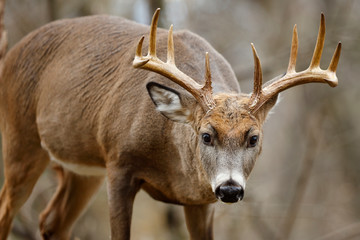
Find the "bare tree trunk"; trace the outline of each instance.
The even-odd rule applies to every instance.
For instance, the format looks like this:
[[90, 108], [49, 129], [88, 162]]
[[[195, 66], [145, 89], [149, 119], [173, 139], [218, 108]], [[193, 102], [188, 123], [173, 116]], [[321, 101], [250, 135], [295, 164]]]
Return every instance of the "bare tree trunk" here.
[[57, 20], [58, 18], [57, 10], [58, 6], [56, 0], [47, 0], [48, 9], [49, 19], [51, 21]]
[[307, 122], [309, 126], [307, 129], [309, 129], [308, 134], [307, 141], [307, 151], [304, 158], [302, 168], [300, 174], [294, 187], [295, 191], [289, 206], [282, 230], [282, 239], [289, 239], [292, 231], [305, 193], [311, 176], [311, 172], [313, 168], [314, 161], [318, 147], [321, 143], [324, 136], [321, 125], [323, 121], [324, 114], [317, 112], [310, 115]]

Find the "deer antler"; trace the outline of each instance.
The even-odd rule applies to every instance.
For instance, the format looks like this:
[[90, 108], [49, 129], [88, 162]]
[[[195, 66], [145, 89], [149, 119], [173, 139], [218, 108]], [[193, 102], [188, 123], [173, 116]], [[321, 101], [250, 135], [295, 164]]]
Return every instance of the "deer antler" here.
[[160, 9], [158, 8], [155, 12], [152, 19], [149, 42], [149, 47], [147, 56], [142, 56], [142, 46], [144, 39], [144, 35], [140, 40], [137, 47], [135, 57], [132, 65], [136, 68], [141, 68], [156, 72], [168, 78], [182, 87], [192, 94], [205, 111], [212, 110], [215, 106], [212, 94], [211, 77], [208, 52], [205, 56], [205, 65], [206, 69], [205, 76], [205, 83], [203, 86], [199, 84], [190, 77], [178, 69], [175, 64], [174, 51], [173, 36], [172, 32], [173, 30], [173, 26], [170, 27], [168, 37], [168, 50], [166, 63], [160, 60], [156, 55], [156, 35], [157, 25]]
[[327, 83], [332, 87], [337, 86], [338, 82], [336, 75], [336, 69], [339, 61], [341, 49], [341, 42], [339, 42], [335, 51], [328, 69], [324, 70], [320, 69], [320, 61], [324, 44], [325, 36], [325, 21], [324, 14], [321, 14], [321, 21], [317, 41], [311, 62], [309, 68], [301, 72], [296, 72], [295, 69], [297, 54], [298, 42], [297, 28], [295, 24], [293, 31], [293, 35], [289, 63], [286, 74], [281, 78], [270, 83], [264, 88], [262, 88], [262, 74], [260, 62], [253, 43], [252, 45], [254, 60], [254, 90], [250, 98], [250, 102], [249, 107], [252, 113], [256, 113], [267, 101], [279, 93], [287, 89], [297, 85], [315, 82], [323, 83]]

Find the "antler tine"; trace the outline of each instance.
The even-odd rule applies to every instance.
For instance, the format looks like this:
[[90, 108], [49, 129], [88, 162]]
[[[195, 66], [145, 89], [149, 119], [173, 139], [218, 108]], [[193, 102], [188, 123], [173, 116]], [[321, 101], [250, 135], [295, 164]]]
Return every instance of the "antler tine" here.
[[149, 45], [148, 54], [153, 57], [156, 57], [156, 36], [158, 20], [159, 18], [160, 8], [157, 8], [154, 14], [152, 19], [150, 32]]
[[169, 30], [168, 37], [168, 41], [167, 58], [167, 63], [174, 65], [175, 65], [174, 49], [173, 34], [173, 25], [171, 25]]
[[[156, 58], [156, 35], [157, 25], [160, 11], [159, 7], [155, 12], [152, 19], [150, 33], [149, 43], [148, 56], [150, 56], [155, 59]], [[136, 68], [140, 67], [144, 65], [149, 62], [151, 58], [144, 58], [142, 55], [142, 47], [145, 36], [142, 36], [138, 44], [136, 49], [135, 58], [133, 62], [133, 66]]]
[[[322, 83], [326, 83], [333, 87], [337, 86], [338, 82], [336, 75], [336, 69], [339, 61], [341, 49], [341, 43], [338, 44], [333, 56], [330, 64], [327, 70], [322, 70], [320, 67], [320, 61], [325, 39], [325, 19], [323, 14], [321, 14], [321, 19], [317, 41], [311, 62], [309, 68], [301, 72], [296, 72], [295, 69], [298, 44], [297, 30], [296, 25], [294, 26], [292, 43], [291, 47], [291, 51], [288, 68], [286, 74], [279, 79], [271, 81], [267, 86], [263, 88], [261, 93], [257, 95], [253, 94], [261, 90], [258, 86], [254, 86], [254, 92], [251, 97], [249, 106], [251, 113], [256, 113], [267, 101], [281, 92], [289, 88], [302, 84], [315, 82]], [[256, 52], [254, 52], [255, 64], [255, 68], [256, 70], [257, 61], [255, 56]]]
[[142, 48], [143, 42], [145, 37], [143, 36], [142, 36], [137, 46], [135, 56], [133, 63], [133, 66], [136, 68], [140, 67], [146, 64], [150, 59], [144, 59], [142, 55]]
[[296, 66], [297, 55], [298, 49], [298, 39], [297, 26], [295, 23], [293, 30], [292, 42], [291, 46], [291, 50], [289, 62], [287, 70], [287, 74], [296, 72], [295, 68]]
[[149, 48], [147, 56], [142, 56], [142, 45], [145, 37], [141, 38], [137, 46], [133, 63], [133, 67], [146, 69], [160, 74], [168, 78], [185, 89], [191, 94], [192, 94], [204, 110], [206, 112], [214, 108], [215, 104], [212, 95], [211, 78], [208, 55], [206, 55], [206, 62], [205, 83], [203, 86], [199, 84], [190, 77], [182, 72], [176, 67], [175, 63], [173, 33], [173, 26], [171, 25], [168, 35], [168, 43], [167, 50], [168, 50], [166, 63], [156, 57], [156, 32], [160, 9], [157, 9], [154, 14], [151, 25], [149, 41]]
[[136, 51], [136, 57], [141, 57], [142, 55], [142, 45], [145, 37], [143, 36], [142, 36], [137, 46]]
[[309, 68], [310, 69], [318, 68], [320, 64], [321, 57], [324, 45], [325, 37], [325, 18], [323, 13], [321, 13], [321, 20], [316, 44], [311, 62]]
[[262, 94], [262, 73], [261, 64], [257, 53], [255, 47], [253, 43], [251, 43], [252, 51], [253, 51], [254, 65], [254, 87], [253, 92], [251, 96], [250, 101], [251, 102], [250, 107], [255, 105], [258, 101]]
[[205, 57], [205, 83], [202, 89], [205, 93], [209, 93], [204, 96], [206, 98], [207, 98], [206, 100], [209, 110], [213, 109], [215, 107], [215, 103], [212, 97], [212, 87], [211, 74], [210, 65], [209, 54], [210, 53], [206, 52]]
[[339, 61], [341, 49], [342, 44], [341, 43], [340, 41], [337, 46], [335, 51], [331, 60], [331, 62], [328, 68], [328, 70], [332, 72], [336, 72], [337, 66]]
[[210, 91], [212, 91], [211, 80], [211, 74], [210, 67], [209, 54], [210, 53], [206, 52], [205, 57], [205, 83], [203, 89], [210, 89]]

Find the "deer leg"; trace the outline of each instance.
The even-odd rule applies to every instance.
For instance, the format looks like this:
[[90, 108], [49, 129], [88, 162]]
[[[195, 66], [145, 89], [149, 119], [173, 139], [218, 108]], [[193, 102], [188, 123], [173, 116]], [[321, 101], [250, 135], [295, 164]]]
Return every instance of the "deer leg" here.
[[74, 223], [86, 207], [92, 197], [97, 191], [101, 185], [104, 177], [92, 176], [81, 176], [64, 169], [57, 164], [54, 168], [57, 174], [59, 183], [58, 182], [58, 187], [56, 192], [46, 208], [40, 215], [40, 229], [43, 239], [69, 239], [72, 227]]
[[186, 205], [188, 206], [184, 206], [184, 207], [186, 222], [187, 227], [190, 234], [190, 238], [194, 240], [197, 239], [208, 240], [212, 240], [213, 238], [213, 225], [214, 207], [211, 205]]
[[130, 231], [132, 212], [134, 199], [136, 194], [140, 189], [141, 183], [139, 180], [134, 178], [130, 172], [116, 168], [108, 167], [108, 180], [107, 184], [108, 192], [110, 214], [111, 234], [111, 240], [130, 240]]
[[47, 153], [38, 145], [32, 140], [27, 139], [26, 136], [15, 135], [14, 133], [8, 135], [4, 130], [2, 140], [4, 167], [4, 177], [5, 175], [4, 183], [0, 195], [0, 239], [6, 239], [11, 227], [12, 220], [19, 209], [23, 205], [30, 195], [35, 184], [39, 177], [46, 167], [49, 161]]

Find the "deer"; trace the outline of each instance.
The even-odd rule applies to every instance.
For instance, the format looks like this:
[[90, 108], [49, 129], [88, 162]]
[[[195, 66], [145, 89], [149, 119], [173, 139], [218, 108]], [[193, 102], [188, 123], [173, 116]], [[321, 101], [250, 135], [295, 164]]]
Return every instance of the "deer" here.
[[[157, 28], [160, 9], [156, 9], [150, 27], [116, 16], [92, 16], [59, 20], [48, 24], [30, 33], [7, 52], [4, 25], [1, 21], [1, 37], [0, 120], [5, 178], [0, 195], [0, 239], [5, 240], [11, 228], [13, 218], [30, 195], [35, 184], [51, 161], [58, 176], [58, 187], [51, 200], [40, 215], [39, 222], [42, 239], [69, 239], [75, 221], [87, 207], [91, 198], [106, 178], [111, 231], [111, 239], [130, 240], [130, 229], [133, 204], [136, 194], [142, 189], [155, 200], [184, 206], [186, 224], [191, 239], [213, 239], [214, 203], [218, 201], [226, 203], [236, 203], [243, 199], [247, 180], [262, 149], [264, 123], [270, 111], [276, 103], [280, 92], [298, 85], [310, 83], [326, 83], [334, 88], [338, 83], [336, 72], [341, 50], [341, 41], [337, 46], [328, 68], [324, 70], [319, 67], [325, 39], [325, 19], [322, 13], [315, 50], [308, 69], [299, 72], [295, 70], [298, 45], [297, 26], [294, 26], [288, 67], [285, 74], [263, 84], [261, 64], [255, 48], [251, 43], [254, 60], [254, 86], [252, 94], [242, 93], [236, 76], [230, 65], [206, 40], [187, 30], [173, 31], [173, 26], [168, 30]], [[148, 55], [143, 55], [143, 49], [148, 49]], [[1, 17], [4, 10], [1, 4]]]

